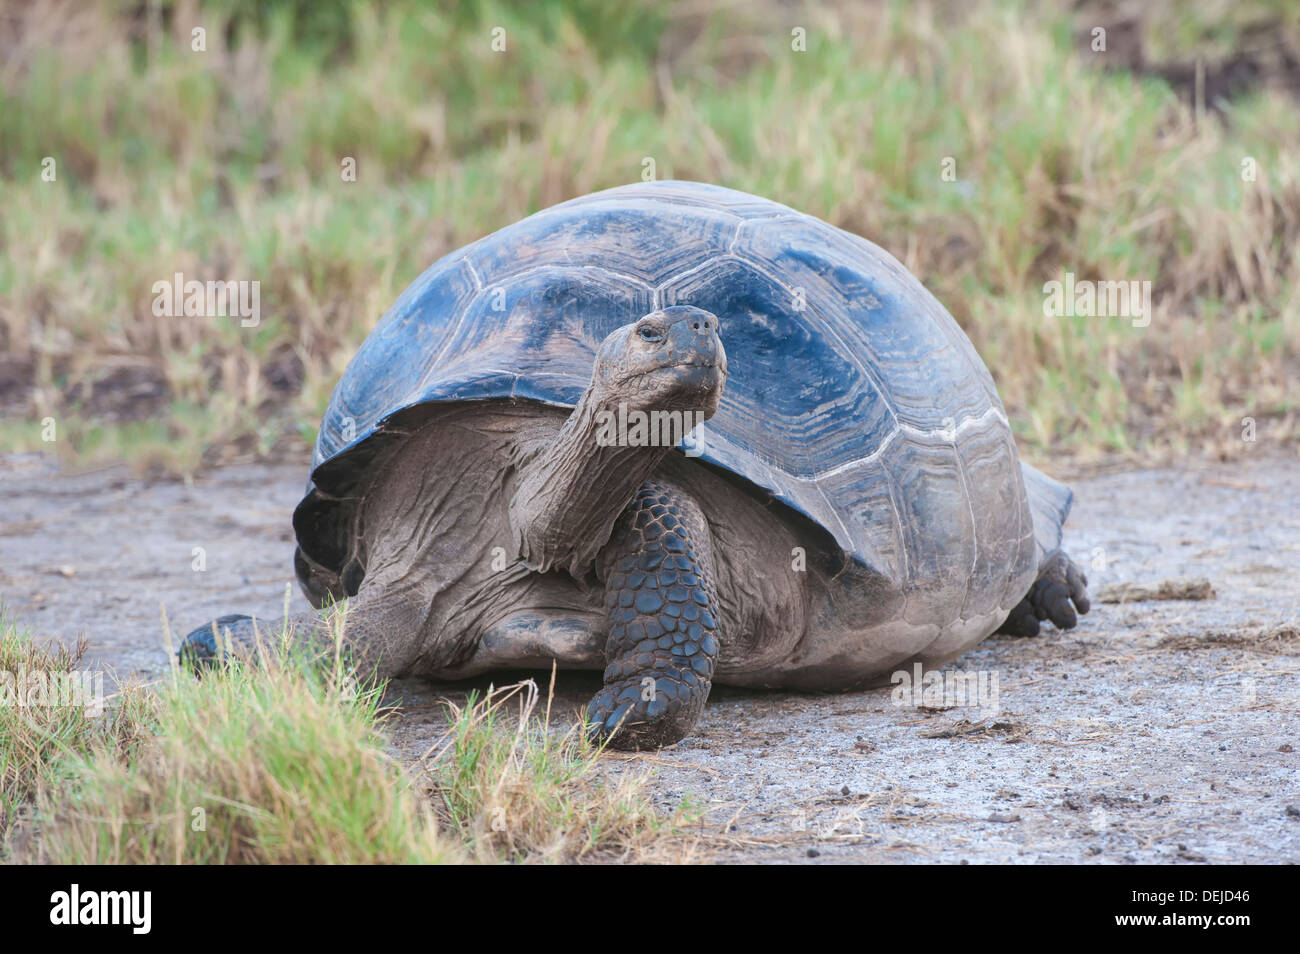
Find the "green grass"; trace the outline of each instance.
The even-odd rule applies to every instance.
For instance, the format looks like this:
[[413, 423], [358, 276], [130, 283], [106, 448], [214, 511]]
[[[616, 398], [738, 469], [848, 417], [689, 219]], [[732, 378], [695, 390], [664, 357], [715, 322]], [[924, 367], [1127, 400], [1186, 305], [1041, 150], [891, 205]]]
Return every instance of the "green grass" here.
[[[1222, 443], [1246, 414], [1259, 419], [1261, 440], [1293, 440], [1296, 395], [1284, 385], [1300, 368], [1300, 146], [1294, 99], [1265, 83], [1198, 119], [1187, 97], [1157, 76], [1126, 73], [1078, 38], [1101, 14], [1033, 2], [749, 4], [558, 3], [463, 3], [446, 12], [415, 4], [213, 4], [203, 9], [208, 51], [191, 52], [188, 25], [168, 3], [152, 34], [124, 4], [93, 4], [46, 22], [39, 6], [14, 8], [19, 40], [0, 73], [0, 338], [23, 384], [18, 423], [0, 430], [0, 447], [39, 447], [39, 420], [53, 414], [64, 425], [55, 449], [74, 462], [123, 457], [175, 474], [309, 440], [331, 388], [367, 331], [403, 288], [438, 256], [556, 201], [640, 178], [643, 157], [654, 157], [658, 176], [707, 180], [768, 196], [862, 234], [895, 253], [950, 309], [983, 354], [1028, 448], [1090, 452]], [[1226, 58], [1260, 22], [1280, 41], [1300, 50], [1300, 23], [1275, 0], [1141, 5], [1148, 59]], [[1157, 309], [1148, 329], [1111, 319], [1044, 319], [1042, 285], [1069, 270], [1091, 280], [1151, 280]], [[153, 317], [150, 286], [178, 270], [188, 278], [260, 280], [263, 324], [248, 330], [232, 320]], [[126, 364], [166, 387], [161, 407], [108, 412], [93, 384]], [[359, 181], [341, 181], [342, 158], [357, 159]], [[807, 30], [807, 52], [791, 51], [792, 27]], [[56, 159], [58, 180], [41, 181], [41, 160]], [[505, 29], [506, 52], [491, 50], [493, 28]], [[940, 175], [944, 158], [955, 159], [955, 182]], [[1256, 179], [1242, 180], [1244, 158], [1255, 160]]]
[[[27, 707], [0, 704], [0, 856], [13, 861], [84, 864], [392, 863], [396, 864], [566, 862], [689, 858], [696, 850], [684, 827], [697, 819], [687, 804], [671, 815], [659, 814], [649, 800], [646, 772], [628, 772], [611, 779], [581, 732], [554, 730], [528, 706], [512, 715], [503, 704], [515, 696], [536, 702], [537, 688], [531, 682], [453, 707], [447, 734], [425, 760], [406, 767], [389, 752], [382, 685], [361, 685], [338, 659], [309, 663], [287, 650], [282, 633], [265, 647], [265, 665], [223, 667], [198, 677], [176, 670], [158, 686], [126, 688], [96, 717], [80, 706]], [[0, 623], [0, 672], [67, 672], [81, 665], [80, 651], [44, 650], [10, 622]]]
[[116, 719], [117, 726], [130, 725], [131, 746], [99, 743], [66, 748], [56, 772], [42, 773], [34, 795], [38, 834], [28, 857], [69, 864], [358, 863], [442, 863], [463, 857], [454, 841], [441, 838], [425, 801], [386, 749], [379, 727], [381, 687], [359, 687], [343, 667], [299, 664], [277, 647], [269, 647], [274, 664], [262, 668], [232, 667], [197, 678], [177, 671], [156, 693], [135, 692], [135, 720]]

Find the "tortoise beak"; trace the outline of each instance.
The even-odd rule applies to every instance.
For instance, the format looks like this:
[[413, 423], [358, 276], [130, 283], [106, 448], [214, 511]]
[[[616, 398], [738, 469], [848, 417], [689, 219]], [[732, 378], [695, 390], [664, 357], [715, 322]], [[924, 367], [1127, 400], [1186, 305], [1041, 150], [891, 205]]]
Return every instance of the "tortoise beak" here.
[[726, 355], [719, 333], [719, 323], [716, 316], [701, 309], [685, 308], [668, 327], [664, 366], [675, 365], [681, 367], [708, 368], [717, 369], [723, 377], [726, 372]]

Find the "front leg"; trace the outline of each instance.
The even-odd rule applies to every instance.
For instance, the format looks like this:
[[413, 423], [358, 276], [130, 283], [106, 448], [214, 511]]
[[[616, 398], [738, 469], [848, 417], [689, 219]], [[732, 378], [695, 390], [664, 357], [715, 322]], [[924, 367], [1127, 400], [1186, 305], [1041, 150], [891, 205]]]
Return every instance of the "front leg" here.
[[664, 482], [646, 481], [616, 522], [609, 542], [601, 553], [599, 569], [606, 586], [607, 630], [605, 686], [589, 703], [587, 718], [597, 738], [609, 738], [611, 747], [627, 749], [654, 748], [675, 743], [691, 732], [709, 695], [718, 646], [718, 617], [710, 532], [702, 512], [689, 496]]

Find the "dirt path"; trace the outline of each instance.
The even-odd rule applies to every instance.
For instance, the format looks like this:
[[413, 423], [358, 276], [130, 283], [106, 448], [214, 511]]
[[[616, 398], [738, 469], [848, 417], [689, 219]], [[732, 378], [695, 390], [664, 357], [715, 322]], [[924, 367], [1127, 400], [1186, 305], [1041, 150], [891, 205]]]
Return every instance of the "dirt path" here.
[[[1197, 576], [1213, 582], [1215, 599], [1099, 604], [1076, 631], [1025, 641], [996, 637], [948, 668], [996, 677], [996, 705], [928, 711], [893, 703], [889, 690], [818, 696], [716, 689], [697, 735], [660, 755], [628, 760], [656, 768], [655, 795], [666, 807], [689, 794], [710, 807], [706, 830], [723, 860], [806, 861], [810, 860], [1019, 862], [1300, 861], [1300, 507], [1294, 496], [1300, 464], [1274, 459], [1176, 470], [1136, 471], [1074, 481], [1078, 502], [1066, 532], [1066, 547], [1088, 570], [1094, 592], [1109, 584]], [[238, 467], [212, 474], [193, 485], [139, 482], [117, 471], [65, 476], [40, 457], [0, 456], [0, 595], [11, 614], [41, 636], [69, 640], [85, 633], [97, 664], [154, 679], [165, 670], [160, 603], [179, 633], [226, 611], [278, 615], [292, 571], [289, 515], [302, 490], [304, 465]], [[465, 690], [404, 679], [393, 694], [407, 704], [395, 726], [394, 746], [410, 756], [422, 753], [437, 730], [436, 699]], [[566, 674], [561, 681], [558, 707], [571, 714], [599, 685], [596, 674]], [[293, 611], [308, 608], [294, 588]]]

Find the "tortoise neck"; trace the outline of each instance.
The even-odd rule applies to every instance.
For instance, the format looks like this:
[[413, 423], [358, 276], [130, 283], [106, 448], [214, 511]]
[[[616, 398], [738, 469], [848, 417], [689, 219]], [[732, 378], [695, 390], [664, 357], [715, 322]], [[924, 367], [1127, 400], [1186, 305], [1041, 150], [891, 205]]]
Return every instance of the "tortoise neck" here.
[[673, 445], [653, 444], [639, 436], [636, 430], [637, 412], [629, 412], [626, 405], [596, 398], [590, 388], [551, 443], [524, 464], [510, 504], [510, 518], [521, 560], [536, 570], [566, 569], [575, 576], [584, 576], [611, 535], [613, 524]]

